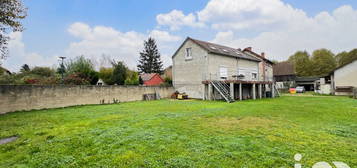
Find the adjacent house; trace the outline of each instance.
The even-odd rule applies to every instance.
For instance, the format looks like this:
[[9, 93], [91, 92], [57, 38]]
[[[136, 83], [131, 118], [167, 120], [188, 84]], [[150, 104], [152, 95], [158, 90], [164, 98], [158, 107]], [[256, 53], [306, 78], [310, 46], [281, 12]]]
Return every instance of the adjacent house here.
[[352, 95], [352, 89], [357, 87], [357, 60], [354, 60], [354, 61], [348, 64], [341, 66], [334, 70], [331, 74], [331, 85], [332, 93], [336, 95]]
[[289, 88], [294, 86], [295, 85], [296, 75], [295, 71], [294, 66], [293, 64], [287, 61], [283, 62], [280, 62], [274, 65], [273, 68], [273, 72], [274, 80], [276, 83], [276, 87], [279, 89], [289, 89]]
[[142, 79], [143, 83], [143, 85], [148, 86], [156, 86], [161, 84], [165, 82], [164, 81], [158, 73], [143, 73], [145, 74], [140, 74], [140, 78]]
[[0, 66], [0, 75], [11, 75], [11, 72], [8, 70]]
[[243, 50], [244, 53], [254, 57], [260, 60], [262, 62], [259, 62], [259, 80], [268, 81], [272, 81], [273, 79], [273, 67], [274, 63], [265, 57], [265, 53], [264, 52], [260, 54], [260, 55], [253, 51], [252, 48], [253, 47], [248, 47], [244, 49]]
[[265, 73], [262, 75], [261, 65], [263, 60], [269, 67], [273, 64], [263, 55], [257, 56], [258, 54], [248, 51], [243, 51], [239, 49], [194, 39], [188, 37], [174, 54], [172, 58], [173, 62], [172, 72], [173, 76], [173, 85], [177, 91], [186, 93], [191, 98], [210, 100], [215, 99], [224, 99], [227, 101], [231, 102], [235, 100], [252, 99], [265, 97], [267, 92], [269, 92], [268, 96], [270, 95], [274, 96], [273, 81], [272, 73]]

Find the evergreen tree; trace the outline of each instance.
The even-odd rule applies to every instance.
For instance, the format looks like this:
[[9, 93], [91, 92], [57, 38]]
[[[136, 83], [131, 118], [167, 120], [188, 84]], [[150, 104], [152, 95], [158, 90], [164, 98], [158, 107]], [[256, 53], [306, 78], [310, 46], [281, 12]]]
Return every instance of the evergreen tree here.
[[163, 70], [162, 66], [163, 66], [161, 59], [161, 56], [158, 50], [156, 43], [154, 39], [150, 37], [147, 41], [144, 41], [144, 49], [140, 54], [140, 56], [139, 65], [137, 66], [140, 73], [157, 73], [162, 74]]
[[25, 72], [29, 72], [30, 71], [30, 67], [26, 64], [25, 64], [21, 66], [20, 72], [24, 73]]

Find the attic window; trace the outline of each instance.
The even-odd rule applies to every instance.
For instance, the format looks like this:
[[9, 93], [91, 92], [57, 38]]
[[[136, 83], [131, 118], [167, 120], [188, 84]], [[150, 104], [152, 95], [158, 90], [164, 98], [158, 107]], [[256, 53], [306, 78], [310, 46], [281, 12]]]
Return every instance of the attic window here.
[[192, 59], [192, 49], [190, 48], [186, 48], [186, 52], [185, 57], [187, 59]]
[[209, 46], [211, 49], [216, 50], [217, 48], [213, 46]]
[[239, 52], [235, 52], [236, 54], [241, 56], [242, 54]]

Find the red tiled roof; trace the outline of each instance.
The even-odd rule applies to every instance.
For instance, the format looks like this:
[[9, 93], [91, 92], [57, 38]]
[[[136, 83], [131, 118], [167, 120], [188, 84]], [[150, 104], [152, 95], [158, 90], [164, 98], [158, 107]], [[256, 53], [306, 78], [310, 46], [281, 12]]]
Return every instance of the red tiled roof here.
[[147, 81], [153, 78], [157, 73], [143, 73], [145, 74], [140, 74], [140, 76], [143, 81]]

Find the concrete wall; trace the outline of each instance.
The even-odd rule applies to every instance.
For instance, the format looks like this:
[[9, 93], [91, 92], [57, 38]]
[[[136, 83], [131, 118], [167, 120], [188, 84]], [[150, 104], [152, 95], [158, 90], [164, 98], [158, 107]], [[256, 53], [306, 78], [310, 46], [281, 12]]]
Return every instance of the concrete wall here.
[[[357, 87], [357, 60], [349, 64], [334, 71], [334, 89], [336, 89], [336, 87], [340, 87], [347, 86]], [[334, 94], [339, 95], [351, 95], [351, 93], [347, 93], [341, 92], [342, 93], [337, 92]]]
[[[203, 49], [199, 46], [194, 43], [190, 39], [181, 47], [173, 58], [173, 83], [175, 90], [181, 92], [185, 92], [191, 98], [203, 99], [204, 90], [204, 86], [202, 82], [205, 78], [207, 70], [206, 65], [207, 55], [207, 51]], [[185, 56], [186, 52], [186, 48], [191, 48], [192, 54], [192, 59], [186, 59]]]
[[122, 102], [143, 100], [143, 94], [147, 94], [158, 93], [163, 98], [170, 97], [174, 91], [173, 87], [153, 87], [131, 86], [77, 86], [55, 85], [51, 86], [29, 85], [0, 85], [0, 114], [10, 112], [22, 110], [42, 109], [49, 108], [54, 108], [78, 105], [93, 104], [102, 104], [102, 102], [107, 103], [113, 103], [116, 101]]
[[[245, 79], [243, 80], [251, 80], [251, 73], [254, 72], [259, 76], [259, 71], [258, 62], [226, 56], [214, 54], [209, 53], [204, 49], [190, 40], [187, 40], [177, 52], [173, 57], [173, 83], [175, 90], [181, 92], [185, 92], [191, 98], [204, 99], [204, 91], [205, 87], [202, 83], [202, 81], [207, 80], [220, 80], [220, 75], [219, 71], [220, 67], [224, 67], [228, 69], [228, 79], [232, 79], [232, 75], [237, 75], [238, 69], [242, 69], [246, 70]], [[192, 59], [186, 59], [185, 56], [186, 52], [186, 48], [191, 48], [192, 54]]]
[[357, 60], [341, 68], [337, 69], [334, 73], [335, 86], [337, 87], [342, 86], [352, 86], [357, 87]]
[[244, 80], [252, 80], [251, 78], [251, 74], [252, 72], [256, 73], [259, 77], [259, 73], [258, 62], [251, 61], [232, 57], [219, 55], [215, 54], [209, 54], [208, 57], [208, 68], [207, 72], [208, 72], [207, 80], [220, 80], [220, 67], [224, 67], [228, 69], [228, 79], [233, 79], [232, 76], [234, 75], [238, 75], [238, 71], [244, 72], [241, 70], [245, 70], [244, 75], [245, 73], [245, 77]]

